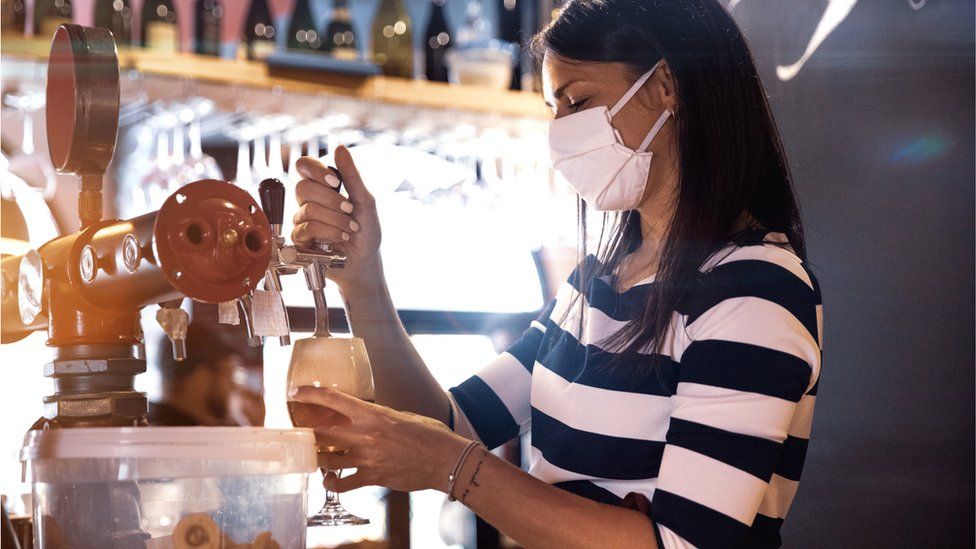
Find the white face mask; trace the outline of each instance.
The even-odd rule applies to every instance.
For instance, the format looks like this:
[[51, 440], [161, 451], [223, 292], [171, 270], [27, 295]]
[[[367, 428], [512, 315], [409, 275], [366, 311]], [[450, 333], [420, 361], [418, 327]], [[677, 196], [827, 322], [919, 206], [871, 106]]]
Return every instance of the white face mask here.
[[549, 141], [552, 166], [585, 201], [597, 211], [624, 211], [636, 208], [643, 197], [651, 164], [652, 153], [645, 151], [672, 113], [669, 109], [665, 109], [636, 151], [624, 146], [617, 130], [611, 125], [611, 120], [643, 86], [660, 64], [660, 60], [653, 68], [640, 77], [613, 107], [600, 106], [571, 114], [552, 121], [549, 128]]

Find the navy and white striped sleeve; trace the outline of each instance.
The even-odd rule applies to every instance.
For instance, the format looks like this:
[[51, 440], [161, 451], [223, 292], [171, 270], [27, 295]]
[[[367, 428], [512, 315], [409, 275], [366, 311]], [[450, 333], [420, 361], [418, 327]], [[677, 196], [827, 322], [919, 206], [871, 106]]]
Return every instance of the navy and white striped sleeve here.
[[475, 375], [449, 390], [455, 431], [464, 436], [478, 439], [489, 448], [494, 448], [529, 430], [531, 413], [530, 397], [532, 370], [546, 330], [546, 324], [555, 305], [553, 299], [518, 340]]
[[776, 251], [764, 252], [760, 246], [724, 262], [702, 276], [701, 284], [688, 310], [685, 326], [690, 342], [681, 354], [678, 380], [657, 485], [649, 512], [663, 547], [724, 547], [746, 545], [754, 525], [762, 526], [763, 521], [783, 521], [774, 510], [791, 499], [796, 485], [778, 481], [779, 475], [797, 475], [796, 464], [789, 456], [798, 453], [801, 468], [821, 360], [821, 312], [819, 287], [798, 261]]

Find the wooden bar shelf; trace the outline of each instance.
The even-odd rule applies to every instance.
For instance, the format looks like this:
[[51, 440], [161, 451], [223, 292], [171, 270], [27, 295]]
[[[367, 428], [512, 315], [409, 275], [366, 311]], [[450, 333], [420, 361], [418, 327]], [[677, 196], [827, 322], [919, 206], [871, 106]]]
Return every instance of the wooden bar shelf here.
[[[179, 53], [167, 54], [135, 48], [119, 47], [119, 60], [121, 69], [133, 69], [145, 74], [177, 78], [190, 78], [205, 82], [270, 89], [279, 87], [286, 92], [310, 94], [324, 93], [394, 104], [532, 119], [543, 119], [551, 116], [538, 93], [494, 89], [471, 86], [455, 86], [443, 83], [378, 76], [361, 77], [327, 73], [270, 71], [264, 63], [241, 60], [228, 60], [193, 54]], [[0, 55], [38, 59], [47, 59], [50, 44], [47, 40], [5, 35], [0, 42]]]

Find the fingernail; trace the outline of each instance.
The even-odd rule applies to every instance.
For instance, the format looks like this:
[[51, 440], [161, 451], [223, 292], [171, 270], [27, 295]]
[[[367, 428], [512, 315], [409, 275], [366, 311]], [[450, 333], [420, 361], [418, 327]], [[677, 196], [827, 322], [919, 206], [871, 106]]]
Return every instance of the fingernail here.
[[298, 387], [292, 387], [288, 389], [288, 393], [287, 393], [289, 397], [293, 397], [297, 395], [298, 391]]
[[343, 232], [341, 236], [344, 241], [349, 241], [350, 239], [350, 235], [347, 233]]
[[350, 221], [350, 229], [354, 232], [358, 232], [360, 228], [359, 224], [356, 221], [352, 220], [354, 221]]
[[353, 209], [353, 205], [349, 202], [345, 201], [340, 204], [340, 209], [345, 212], [348, 213], [352, 213]]
[[340, 184], [340, 180], [334, 175], [330, 174], [325, 176], [325, 182], [334, 188], [338, 188]]

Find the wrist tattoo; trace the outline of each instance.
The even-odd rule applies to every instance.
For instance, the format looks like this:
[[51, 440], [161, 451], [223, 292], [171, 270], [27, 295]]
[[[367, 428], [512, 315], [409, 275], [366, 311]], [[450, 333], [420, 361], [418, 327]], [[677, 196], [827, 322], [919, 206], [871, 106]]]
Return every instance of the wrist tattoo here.
[[481, 447], [482, 453], [474, 471], [468, 482], [467, 486], [459, 499], [463, 503], [468, 495], [472, 487], [480, 487], [481, 485], [477, 482], [477, 478], [480, 472], [480, 469], [488, 453], [487, 449]]

